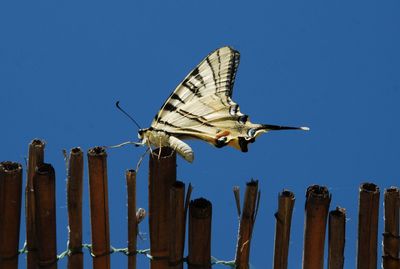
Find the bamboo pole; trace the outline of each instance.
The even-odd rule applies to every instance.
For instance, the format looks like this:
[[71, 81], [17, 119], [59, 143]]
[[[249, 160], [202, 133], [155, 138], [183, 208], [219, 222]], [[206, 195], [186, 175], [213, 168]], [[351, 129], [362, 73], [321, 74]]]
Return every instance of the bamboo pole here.
[[379, 198], [380, 192], [377, 185], [370, 183], [364, 183], [360, 185], [359, 194], [359, 205], [358, 228], [358, 248], [357, 269], [377, 269], [377, 242], [378, 226], [379, 204]]
[[93, 269], [110, 269], [110, 242], [109, 219], [108, 196], [107, 167], [107, 155], [105, 149], [101, 147], [95, 147], [88, 150], [89, 181], [91, 224], [92, 243], [93, 265]]
[[67, 194], [68, 212], [69, 234], [68, 248], [70, 252], [68, 258], [68, 269], [83, 269], [82, 236], [82, 200], [83, 178], [83, 153], [81, 149], [77, 147], [72, 149], [70, 153], [67, 180]]
[[128, 269], [136, 269], [136, 261], [137, 241], [138, 225], [138, 221], [136, 217], [136, 174], [135, 170], [127, 170], [125, 174], [126, 178], [127, 188], [127, 203], [128, 203], [127, 207], [128, 213], [127, 212], [128, 218]]
[[35, 199], [33, 183], [33, 176], [35, 172], [36, 166], [42, 164], [44, 161], [44, 155], [45, 143], [43, 140], [35, 139], [29, 144], [28, 157], [27, 178], [25, 192], [25, 206], [26, 228], [26, 249], [28, 250], [27, 257], [27, 269], [36, 269], [38, 260], [37, 247], [36, 233], [35, 224]]
[[327, 219], [331, 197], [327, 188], [323, 186], [313, 185], [308, 188], [306, 193], [305, 218], [304, 245], [303, 250], [303, 269], [323, 269], [323, 264], [324, 248], [326, 228]]
[[289, 248], [290, 234], [292, 215], [295, 202], [295, 197], [294, 193], [288, 190], [284, 190], [283, 192], [279, 193], [278, 202], [278, 212], [274, 214], [276, 219], [275, 240], [274, 256], [273, 269], [287, 269], [288, 265], [288, 258]]
[[211, 269], [211, 230], [212, 208], [212, 204], [207, 200], [203, 198], [199, 198], [194, 200], [190, 202], [189, 211], [189, 243], [188, 247], [189, 251], [188, 258], [188, 269]]
[[384, 197], [384, 222], [383, 245], [383, 269], [400, 269], [400, 259], [399, 255], [400, 247], [400, 243], [399, 224], [400, 218], [399, 214], [400, 208], [400, 192], [398, 187], [392, 187], [385, 190]]
[[56, 214], [55, 175], [54, 169], [51, 164], [43, 163], [36, 168], [33, 180], [34, 184], [35, 200], [35, 226], [37, 234], [38, 248], [38, 267], [41, 268], [57, 269], [57, 251], [56, 228]]
[[150, 269], [165, 269], [169, 268], [168, 262], [169, 252], [169, 233], [170, 229], [169, 225], [170, 219], [169, 213], [170, 207], [170, 189], [176, 180], [176, 153], [171, 148], [163, 147], [160, 155], [160, 149], [156, 149], [150, 154], [149, 167], [149, 220], [150, 242], [150, 254], [152, 257], [150, 264]]
[[185, 184], [180, 181], [176, 181], [172, 186], [170, 190], [170, 226], [169, 253], [169, 269], [183, 269], [183, 257], [185, 234], [185, 203], [184, 205], [185, 197]]
[[239, 227], [239, 232], [237, 240], [236, 253], [235, 260], [236, 268], [243, 269], [249, 269], [249, 261], [251, 240], [252, 236], [253, 228], [255, 222], [256, 212], [256, 202], [257, 204], [259, 194], [258, 189], [258, 181], [251, 180], [251, 181], [247, 183], [244, 200], [243, 210], [241, 216]]
[[344, 265], [344, 257], [345, 239], [346, 217], [346, 212], [344, 208], [337, 207], [336, 210], [331, 211], [329, 215], [329, 226], [328, 261], [328, 269], [343, 269]]
[[0, 268], [5, 269], [14, 269], [18, 268], [18, 258], [19, 254], [18, 250], [20, 230], [21, 207], [22, 189], [22, 167], [20, 164], [11, 162], [1, 162], [0, 165]]

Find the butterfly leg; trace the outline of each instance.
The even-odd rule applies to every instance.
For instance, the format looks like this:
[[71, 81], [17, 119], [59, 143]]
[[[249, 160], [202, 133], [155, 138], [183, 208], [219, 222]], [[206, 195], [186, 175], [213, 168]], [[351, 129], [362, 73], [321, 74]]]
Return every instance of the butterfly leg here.
[[151, 147], [148, 147], [146, 150], [141, 156], [136, 166], [136, 173], [138, 173], [138, 171], [143, 160], [145, 155], [150, 151], [151, 151]]
[[161, 153], [162, 149], [161, 137], [159, 140], [160, 144], [159, 148], [158, 159], [162, 158], [161, 157]]
[[150, 154], [154, 155], [153, 154], [153, 153], [150, 142], [147, 142], [148, 149], [150, 150]]

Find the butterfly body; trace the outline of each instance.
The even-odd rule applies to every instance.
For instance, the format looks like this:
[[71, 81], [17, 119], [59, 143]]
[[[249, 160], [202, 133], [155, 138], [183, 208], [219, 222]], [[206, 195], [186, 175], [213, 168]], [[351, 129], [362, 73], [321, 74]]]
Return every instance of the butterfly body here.
[[291, 127], [251, 123], [248, 116], [240, 112], [239, 105], [231, 99], [233, 87], [240, 56], [238, 52], [229, 47], [222, 47], [211, 53], [180, 83], [165, 102], [155, 117], [150, 128], [139, 130], [139, 137], [142, 144], [158, 147], [171, 147], [187, 161], [192, 162], [194, 157], [192, 148], [181, 140], [190, 139], [200, 139], [220, 148], [228, 145], [244, 152], [248, 151], [248, 144], [254, 142], [256, 137], [271, 130], [282, 130], [297, 129], [308, 130], [308, 127]]
[[143, 144], [148, 144], [151, 148], [151, 145], [161, 148], [164, 147], [169, 147], [173, 149], [185, 159], [189, 162], [193, 162], [194, 156], [193, 151], [189, 145], [174, 136], [167, 133], [161, 130], [155, 130], [151, 127], [146, 129], [141, 129], [139, 132], [139, 137]]

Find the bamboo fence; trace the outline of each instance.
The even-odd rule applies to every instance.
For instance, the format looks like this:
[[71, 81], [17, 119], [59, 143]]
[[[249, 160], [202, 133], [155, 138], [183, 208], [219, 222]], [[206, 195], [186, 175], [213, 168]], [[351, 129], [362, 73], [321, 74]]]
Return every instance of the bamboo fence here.
[[[57, 268], [58, 259], [68, 258], [68, 269], [83, 269], [84, 247], [89, 249], [94, 269], [110, 269], [110, 256], [117, 251], [127, 255], [128, 269], [137, 269], [137, 254], [145, 254], [150, 260], [150, 269], [182, 269], [186, 266], [191, 269], [211, 268], [214, 264], [221, 264], [232, 268], [249, 269], [251, 244], [258, 209], [261, 205], [260, 198], [259, 181], [252, 180], [247, 183], [242, 207], [240, 203], [240, 187], [234, 187], [234, 194], [239, 221], [235, 257], [233, 261], [220, 261], [212, 257], [211, 241], [212, 237], [212, 202], [204, 198], [191, 199], [192, 186], [176, 180], [176, 156], [173, 150], [166, 148], [153, 150], [149, 162], [149, 196], [148, 215], [150, 242], [150, 250], [137, 249], [138, 226], [147, 213], [136, 205], [136, 173], [133, 169], [125, 172], [127, 191], [127, 247], [120, 249], [111, 248], [109, 221], [107, 163], [107, 154], [104, 147], [95, 147], [87, 150], [91, 231], [91, 244], [83, 244], [82, 239], [82, 210], [84, 153], [80, 148], [73, 148], [67, 157], [68, 164], [67, 179], [67, 195], [69, 234], [68, 249], [57, 256], [56, 211], [56, 175], [52, 165], [44, 162], [44, 152], [45, 144], [42, 140], [34, 139], [29, 146], [25, 194], [26, 244], [23, 248], [19, 247], [23, 174], [21, 164], [5, 161], [0, 163], [0, 269], [18, 269], [19, 255], [26, 254], [26, 265], [27, 269], [40, 268]], [[329, 212], [331, 194], [325, 186], [313, 185], [306, 190], [303, 260], [297, 262], [305, 269], [322, 269], [324, 265], [325, 241], [327, 236], [328, 246], [326, 263], [329, 269], [343, 269], [345, 259], [344, 254], [346, 231], [346, 209], [338, 207]], [[378, 233], [380, 190], [378, 186], [372, 183], [362, 183], [359, 188], [357, 269], [377, 268]], [[384, 192], [384, 232], [382, 238], [382, 269], [400, 269], [399, 209], [400, 205], [400, 196], [398, 187], [389, 187]], [[276, 269], [288, 269], [291, 224], [296, 195], [287, 189], [278, 194], [277, 212], [275, 214], [275, 229], [274, 252], [272, 267]], [[185, 247], [186, 227], [188, 240], [187, 258], [184, 254]]]

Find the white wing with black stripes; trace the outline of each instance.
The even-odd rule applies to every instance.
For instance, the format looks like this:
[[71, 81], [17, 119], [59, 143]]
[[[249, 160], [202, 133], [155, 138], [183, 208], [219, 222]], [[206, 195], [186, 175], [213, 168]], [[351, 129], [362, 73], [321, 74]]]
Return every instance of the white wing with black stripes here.
[[240, 53], [229, 47], [222, 47], [208, 55], [177, 87], [163, 105], [148, 129], [140, 130], [139, 135], [143, 142], [159, 147], [168, 146], [173, 148], [187, 160], [191, 162], [193, 158], [193, 152], [189, 146], [181, 140], [188, 139], [201, 139], [217, 147], [229, 145], [246, 153], [248, 143], [252, 143], [259, 134], [272, 130], [297, 129], [309, 130], [307, 127], [291, 127], [261, 124], [254, 124], [250, 122], [248, 116], [241, 113], [238, 105], [231, 98], [236, 73], [239, 63]]

